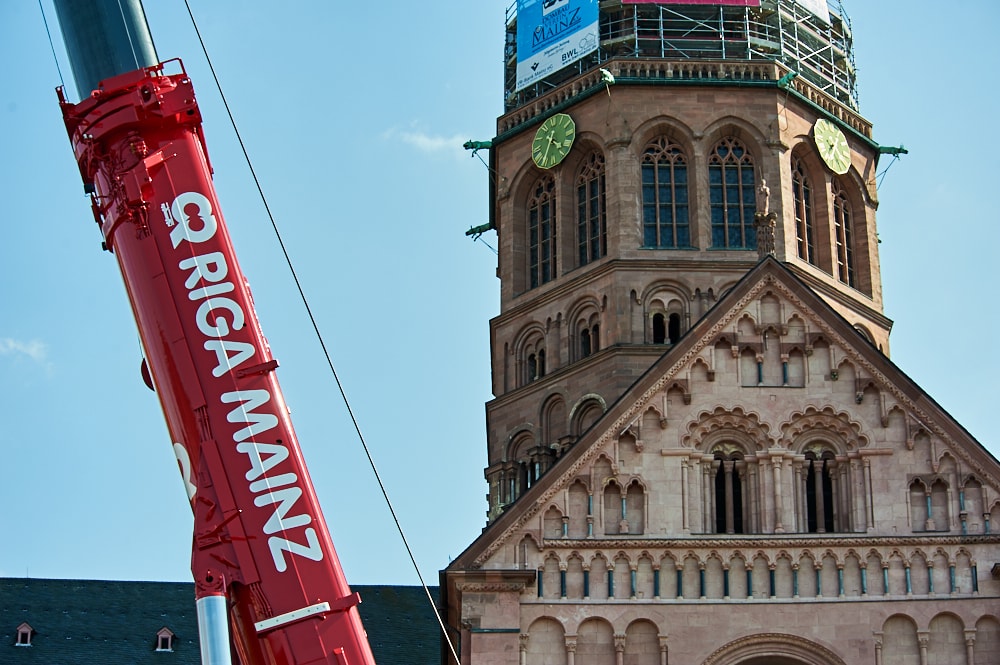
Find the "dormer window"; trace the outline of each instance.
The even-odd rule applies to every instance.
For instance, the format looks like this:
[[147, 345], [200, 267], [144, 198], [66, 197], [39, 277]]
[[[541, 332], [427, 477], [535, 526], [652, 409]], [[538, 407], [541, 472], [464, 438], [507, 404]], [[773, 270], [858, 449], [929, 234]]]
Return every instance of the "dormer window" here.
[[17, 637], [16, 646], [24, 646], [26, 647], [31, 646], [31, 639], [34, 632], [33, 628], [26, 622], [21, 624], [17, 628]]
[[173, 652], [173, 640], [175, 635], [168, 627], [163, 627], [157, 632], [156, 649], [157, 652]]

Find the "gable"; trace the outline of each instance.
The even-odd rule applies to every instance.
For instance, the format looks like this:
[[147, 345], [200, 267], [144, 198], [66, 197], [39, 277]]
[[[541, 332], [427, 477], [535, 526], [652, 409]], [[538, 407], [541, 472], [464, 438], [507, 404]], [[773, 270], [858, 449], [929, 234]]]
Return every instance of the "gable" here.
[[[839, 494], [856, 493], [853, 504], [840, 506], [839, 530], [870, 533], [925, 532], [932, 519], [917, 494], [950, 493], [950, 511], [931, 526], [937, 532], [983, 533], [990, 511], [1000, 511], [1000, 467], [991, 455], [849, 323], [778, 262], [767, 258], [733, 289], [674, 348], [662, 357], [543, 478], [452, 565], [492, 568], [520, 565], [517, 549], [555, 537], [596, 536], [640, 535], [671, 538], [712, 531], [712, 491], [703, 477], [717, 472], [723, 461], [736, 461], [730, 473], [786, 474], [769, 480], [786, 497], [754, 509], [754, 532], [804, 531], [809, 525], [802, 497], [804, 476], [821, 473], [833, 477]], [[958, 504], [968, 486], [973, 513], [961, 517]], [[628, 517], [631, 505], [643, 510], [641, 531]]]

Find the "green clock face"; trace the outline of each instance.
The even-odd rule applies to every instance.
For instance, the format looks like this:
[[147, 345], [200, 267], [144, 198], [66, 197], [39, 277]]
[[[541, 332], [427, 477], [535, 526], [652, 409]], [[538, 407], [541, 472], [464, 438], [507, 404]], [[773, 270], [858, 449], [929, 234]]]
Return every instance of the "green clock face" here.
[[532, 143], [532, 159], [539, 168], [548, 169], [558, 164], [564, 159], [571, 149], [575, 138], [576, 131], [575, 122], [568, 114], [559, 113], [552, 116], [544, 121], [537, 131]]
[[843, 175], [849, 170], [851, 162], [850, 148], [842, 131], [830, 121], [821, 118], [814, 124], [814, 140], [820, 155], [825, 164], [836, 174]]

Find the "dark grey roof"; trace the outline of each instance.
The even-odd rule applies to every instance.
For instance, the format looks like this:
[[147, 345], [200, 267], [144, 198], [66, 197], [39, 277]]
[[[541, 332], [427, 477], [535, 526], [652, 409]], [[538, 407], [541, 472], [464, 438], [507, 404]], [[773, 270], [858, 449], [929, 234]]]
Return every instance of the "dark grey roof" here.
[[[0, 663], [15, 665], [22, 663], [44, 663], [48, 665], [192, 665], [200, 663], [193, 583], [182, 583], [0, 578]], [[409, 586], [359, 586], [351, 588], [363, 597], [359, 609], [376, 661], [380, 664], [440, 665], [440, 631], [422, 588]], [[156, 652], [156, 633], [165, 626], [175, 634], [174, 649], [171, 653]], [[17, 627], [26, 621], [34, 630], [31, 647], [16, 647]], [[437, 588], [431, 588], [431, 596], [437, 599]]]

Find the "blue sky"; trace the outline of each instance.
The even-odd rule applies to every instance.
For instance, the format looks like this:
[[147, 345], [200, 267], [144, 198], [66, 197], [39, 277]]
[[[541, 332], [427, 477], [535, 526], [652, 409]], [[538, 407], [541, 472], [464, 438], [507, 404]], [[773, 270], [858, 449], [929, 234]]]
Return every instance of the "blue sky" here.
[[[427, 581], [476, 537], [485, 523], [485, 403], [490, 397], [488, 319], [499, 311], [495, 258], [486, 245], [465, 238], [464, 230], [487, 221], [487, 169], [460, 146], [465, 140], [491, 138], [501, 110], [503, 27], [508, 0], [449, 3], [380, 2], [351, 4], [320, 2], [191, 2], [241, 132], [369, 445]], [[189, 580], [191, 517], [155, 396], [140, 383], [138, 338], [112, 255], [102, 252], [52, 90], [60, 84], [37, 2], [4, 2], [0, 11], [0, 169], [7, 186], [0, 268], [0, 450], [2, 454], [0, 576]], [[895, 321], [891, 358], [995, 455], [1000, 454], [993, 384], [999, 368], [990, 340], [997, 328], [998, 267], [992, 240], [1000, 219], [989, 203], [1000, 174], [990, 139], [999, 80], [990, 27], [1000, 20], [1000, 5], [964, 0], [961, 20], [945, 14], [941, 2], [847, 2], [854, 29], [862, 114], [874, 122], [876, 141], [911, 150], [884, 175], [878, 218], [886, 314]], [[198, 90], [220, 200], [275, 358], [287, 402], [342, 563], [351, 583], [417, 583], [299, 302], [181, 1], [160, 0], [146, 7], [161, 59], [181, 57]], [[50, 0], [42, 0], [51, 25], [55, 20]], [[70, 79], [65, 58], [57, 47], [64, 78]]]

